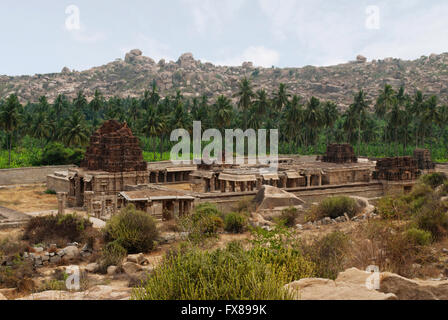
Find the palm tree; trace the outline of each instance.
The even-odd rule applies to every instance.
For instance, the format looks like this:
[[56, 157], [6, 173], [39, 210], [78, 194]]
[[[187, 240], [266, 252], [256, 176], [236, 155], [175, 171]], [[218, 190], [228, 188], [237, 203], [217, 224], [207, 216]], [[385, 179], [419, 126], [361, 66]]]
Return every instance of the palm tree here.
[[333, 128], [335, 123], [339, 116], [339, 111], [338, 113], [337, 105], [334, 103], [329, 101], [324, 103], [322, 113], [322, 122], [326, 129], [327, 144], [327, 146], [329, 142], [330, 132]]
[[290, 141], [292, 141], [299, 146], [301, 137], [300, 131], [301, 133], [303, 126], [304, 115], [303, 106], [301, 103], [301, 97], [294, 95], [291, 100], [286, 106], [283, 111], [282, 116], [283, 120], [282, 122], [286, 128], [283, 131], [286, 137]]
[[54, 111], [56, 115], [57, 121], [59, 122], [61, 115], [68, 105], [67, 101], [64, 95], [60, 94], [59, 94], [55, 100], [53, 106]]
[[322, 114], [320, 108], [320, 100], [313, 96], [307, 104], [307, 108], [306, 106], [304, 121], [306, 125], [305, 142], [307, 147], [310, 139], [315, 143], [316, 133], [322, 122]]
[[62, 130], [62, 134], [64, 138], [65, 142], [68, 146], [81, 146], [88, 142], [89, 130], [85, 122], [85, 119], [81, 112], [75, 110], [71, 115], [66, 121]]
[[[150, 107], [143, 115], [140, 124], [141, 132], [147, 137], [154, 141], [156, 136], [159, 136], [163, 129], [163, 123], [161, 120], [160, 116], [156, 111], [154, 107]], [[153, 143], [153, 154], [154, 160], [156, 157], [155, 155], [156, 151], [155, 144]]]
[[213, 106], [213, 118], [216, 125], [219, 130], [223, 133], [226, 128], [229, 128], [231, 121], [233, 113], [233, 108], [230, 99], [222, 95], [220, 95], [217, 99], [217, 100]]
[[0, 115], [0, 124], [2, 128], [6, 131], [8, 138], [8, 164], [10, 167], [11, 163], [12, 137], [13, 133], [19, 125], [20, 121], [20, 110], [22, 106], [19, 101], [17, 96], [15, 94], [11, 94], [1, 106]]
[[51, 126], [45, 113], [41, 111], [41, 112], [36, 113], [38, 114], [33, 118], [33, 122], [31, 124], [30, 131], [32, 136], [37, 139], [41, 140], [46, 139], [48, 140], [51, 134]]
[[286, 86], [284, 83], [280, 83], [279, 88], [279, 90], [274, 95], [273, 102], [274, 100], [274, 105], [277, 111], [281, 111], [283, 108], [288, 102], [288, 100], [291, 95], [286, 91]]
[[427, 131], [431, 135], [433, 124], [438, 122], [438, 109], [437, 105], [438, 105], [438, 97], [433, 95], [426, 100], [423, 105], [423, 110], [421, 119], [423, 128], [422, 132], [423, 134], [422, 138], [423, 148], [425, 145], [425, 136]]
[[255, 97], [254, 104], [255, 108], [254, 111], [256, 111], [260, 116], [264, 116], [268, 111], [270, 107], [270, 103], [269, 100], [266, 90], [262, 89], [261, 89], [256, 92]]
[[246, 78], [243, 78], [239, 84], [239, 89], [235, 96], [239, 98], [238, 105], [238, 107], [242, 110], [243, 114], [243, 123], [244, 129], [248, 129], [247, 124], [248, 117], [247, 113], [250, 107], [254, 94], [251, 85], [250, 81], [245, 77]]
[[97, 116], [99, 111], [103, 108], [104, 104], [104, 98], [102, 94], [99, 90], [95, 90], [93, 99], [91, 101], [89, 104], [90, 109], [93, 111], [93, 117], [94, 127], [96, 127], [97, 123]]
[[74, 105], [77, 111], [84, 111], [84, 110], [87, 105], [87, 100], [82, 90], [80, 90], [79, 92], [78, 90], [77, 96], [73, 101], [73, 105]]
[[361, 141], [361, 128], [362, 124], [365, 120], [367, 115], [366, 113], [368, 108], [368, 101], [366, 101], [366, 96], [364, 91], [362, 90], [361, 90], [356, 94], [355, 95], [353, 104], [350, 105], [349, 110], [349, 115], [354, 118], [352, 119], [354, 123], [357, 125], [358, 133], [358, 157], [360, 153]]
[[396, 96], [395, 92], [390, 84], [386, 84], [384, 88], [380, 93], [377, 99], [375, 106], [375, 112], [380, 119], [384, 118], [384, 117], [394, 105], [395, 104]]
[[418, 147], [419, 143], [419, 135], [423, 130], [423, 124], [421, 116], [424, 110], [425, 97], [421, 91], [416, 91], [416, 92], [413, 99], [412, 107], [412, 111], [413, 119], [414, 117], [416, 123], [415, 128], [415, 136], [416, 148]]

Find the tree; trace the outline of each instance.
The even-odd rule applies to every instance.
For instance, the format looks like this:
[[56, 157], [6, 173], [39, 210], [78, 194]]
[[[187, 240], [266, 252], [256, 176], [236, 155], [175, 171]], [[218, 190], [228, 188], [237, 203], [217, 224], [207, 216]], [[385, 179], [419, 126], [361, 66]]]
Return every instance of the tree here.
[[320, 100], [313, 96], [309, 101], [306, 108], [305, 113], [304, 121], [306, 125], [305, 138], [305, 143], [307, 147], [310, 139], [314, 142], [316, 138], [316, 133], [322, 122], [322, 114], [320, 108]]
[[287, 105], [289, 97], [291, 96], [286, 90], [286, 85], [282, 83], [280, 83], [278, 91], [274, 95], [273, 102], [274, 100], [274, 105], [277, 111], [281, 111], [283, 108], [283, 107]]
[[65, 96], [61, 94], [59, 94], [55, 100], [53, 106], [54, 111], [56, 115], [58, 123], [60, 120], [60, 118], [63, 112], [63, 111], [67, 109], [68, 103]]
[[339, 116], [339, 113], [337, 109], [337, 105], [334, 102], [326, 101], [323, 106], [322, 117], [322, 122], [326, 129], [326, 130], [327, 146], [329, 142], [330, 133], [336, 121]]
[[87, 100], [82, 90], [80, 90], [79, 92], [78, 90], [77, 97], [73, 100], [73, 104], [76, 110], [82, 112], [80, 111], [84, 111], [84, 110], [87, 105]]
[[[163, 129], [163, 123], [160, 116], [156, 111], [154, 107], [150, 107], [143, 115], [142, 119], [140, 123], [141, 132], [147, 137], [154, 141], [154, 137], [159, 136]], [[155, 154], [156, 150], [154, 143], [153, 144], [153, 155], [154, 159], [156, 158]]]
[[361, 127], [363, 122], [366, 118], [366, 114], [368, 107], [368, 103], [366, 99], [365, 91], [361, 90], [354, 96], [354, 102], [350, 105], [348, 115], [350, 119], [350, 123], [351, 123], [357, 126], [358, 136], [358, 157], [360, 153], [361, 143]]
[[64, 138], [64, 142], [69, 146], [82, 146], [88, 141], [89, 131], [85, 122], [83, 114], [78, 111], [74, 111], [66, 121], [62, 130], [62, 134]]
[[99, 90], [95, 90], [93, 99], [91, 101], [89, 104], [89, 106], [93, 113], [93, 118], [94, 126], [96, 126], [97, 122], [97, 120], [98, 112], [103, 109], [104, 105], [104, 98], [102, 94]]
[[8, 148], [8, 164], [10, 167], [11, 163], [12, 137], [13, 133], [19, 125], [20, 119], [19, 113], [22, 106], [19, 101], [17, 96], [15, 94], [11, 94], [2, 105], [0, 112], [0, 121], [1, 127], [5, 130], [7, 134]]
[[224, 130], [229, 128], [231, 121], [233, 113], [233, 108], [230, 99], [222, 95], [220, 95], [217, 99], [217, 100], [213, 106], [213, 118], [217, 128], [221, 130], [222, 133], [224, 133]]
[[251, 85], [250, 81], [245, 77], [246, 78], [243, 78], [239, 84], [239, 89], [235, 96], [239, 98], [238, 105], [238, 107], [242, 110], [243, 114], [243, 122], [244, 130], [248, 128], [247, 124], [248, 118], [248, 114], [247, 114], [252, 102], [254, 95]]
[[380, 118], [384, 118], [384, 117], [394, 105], [396, 101], [396, 97], [395, 92], [390, 84], [386, 84], [384, 88], [380, 93], [377, 99], [375, 106], [375, 111], [376, 115]]

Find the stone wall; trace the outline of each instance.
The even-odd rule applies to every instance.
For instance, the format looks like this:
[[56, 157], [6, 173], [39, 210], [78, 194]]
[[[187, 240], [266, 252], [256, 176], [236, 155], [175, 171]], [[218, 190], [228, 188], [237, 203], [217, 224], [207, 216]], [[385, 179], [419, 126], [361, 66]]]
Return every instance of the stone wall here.
[[53, 174], [56, 171], [63, 171], [69, 168], [73, 168], [76, 166], [70, 165], [66, 166], [58, 166], [36, 167], [25, 168], [3, 169], [0, 170], [0, 186], [5, 185], [28, 184], [32, 184], [45, 183], [47, 175]]

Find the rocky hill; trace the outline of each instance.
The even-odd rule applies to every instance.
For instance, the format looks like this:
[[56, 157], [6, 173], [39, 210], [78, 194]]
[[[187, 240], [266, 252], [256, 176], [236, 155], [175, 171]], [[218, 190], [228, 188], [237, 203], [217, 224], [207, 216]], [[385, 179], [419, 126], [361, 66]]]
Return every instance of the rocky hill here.
[[199, 96], [205, 94], [216, 97], [219, 93], [230, 97], [236, 92], [239, 80], [246, 76], [251, 78], [255, 89], [262, 87], [270, 92], [276, 89], [280, 83], [285, 83], [290, 92], [305, 97], [315, 96], [322, 99], [330, 99], [338, 103], [343, 108], [350, 103], [354, 92], [361, 88], [367, 91], [369, 97], [373, 100], [386, 82], [397, 88], [403, 84], [410, 93], [419, 88], [427, 94], [438, 94], [443, 102], [448, 102], [448, 53], [426, 57], [411, 61], [389, 58], [382, 60], [367, 61], [365, 57], [359, 56], [353, 62], [327, 67], [279, 68], [264, 68], [254, 67], [252, 63], [246, 62], [239, 67], [219, 66], [195, 60], [192, 54], [188, 53], [182, 55], [177, 62], [161, 60], [157, 63], [151, 58], [143, 56], [140, 50], [136, 49], [127, 53], [124, 60], [120, 59], [102, 66], [79, 72], [70, 70], [66, 67], [59, 73], [29, 76], [0, 76], [0, 98], [14, 92], [24, 101], [36, 101], [40, 95], [46, 95], [51, 101], [60, 93], [72, 98], [82, 89], [88, 97], [92, 97], [94, 90], [99, 89], [107, 97], [115, 95], [123, 97], [140, 95], [149, 88], [154, 79], [157, 83], [162, 96], [175, 93], [178, 89], [187, 97]]

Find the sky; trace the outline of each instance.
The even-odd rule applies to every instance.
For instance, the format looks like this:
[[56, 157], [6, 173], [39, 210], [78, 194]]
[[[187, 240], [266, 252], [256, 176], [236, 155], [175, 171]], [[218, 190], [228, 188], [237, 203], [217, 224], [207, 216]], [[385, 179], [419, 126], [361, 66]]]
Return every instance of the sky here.
[[406, 59], [416, 59], [423, 55], [448, 52], [448, 1], [444, 0], [207, 0], [90, 0], [42, 0], [38, 1], [12, 0], [1, 0], [0, 5], [0, 75], [32, 75], [38, 73], [60, 72], [64, 66], [79, 71], [102, 65], [119, 58], [123, 59], [126, 52], [137, 48], [157, 62], [161, 59], [176, 61], [181, 54], [191, 51], [196, 59], [220, 65], [240, 65], [245, 61], [252, 61], [256, 66], [299, 67], [310, 65], [321, 66], [349, 62], [360, 53], [370, 60], [391, 57]]

